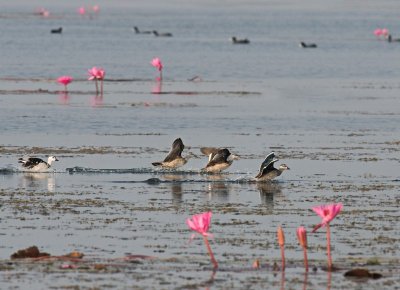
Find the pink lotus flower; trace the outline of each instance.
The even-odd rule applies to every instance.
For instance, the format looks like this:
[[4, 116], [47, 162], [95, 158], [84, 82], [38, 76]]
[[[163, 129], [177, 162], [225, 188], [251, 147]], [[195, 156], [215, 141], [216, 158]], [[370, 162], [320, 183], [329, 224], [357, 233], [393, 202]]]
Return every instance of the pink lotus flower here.
[[65, 89], [66, 92], [67, 90], [67, 85], [72, 82], [73, 78], [70, 76], [59, 76], [61, 77], [57, 78], [57, 82], [63, 85], [64, 85]]
[[[190, 229], [197, 232], [198, 233], [203, 236], [203, 239], [205, 243], [212, 262], [214, 266], [215, 269], [218, 268], [218, 264], [214, 257], [213, 253], [209, 244], [208, 237], [212, 235], [208, 232], [208, 230], [210, 225], [212, 214], [212, 212], [206, 212], [200, 214], [194, 215], [193, 214], [192, 219], [187, 218], [186, 222]], [[192, 235], [191, 239], [193, 239], [194, 235]]]
[[86, 10], [85, 7], [81, 6], [83, 7], [79, 7], [78, 9], [78, 13], [82, 16], [84, 16], [86, 14]]
[[151, 63], [154, 67], [156, 67], [160, 72], [163, 68], [163, 66], [161, 60], [158, 58], [154, 58]]
[[311, 208], [315, 211], [313, 212], [317, 213], [322, 219], [322, 222], [314, 227], [313, 232], [312, 230], [313, 233], [321, 227], [325, 226], [331, 221], [339, 214], [342, 209], [343, 205], [340, 203], [337, 204], [323, 205]]
[[192, 219], [187, 218], [186, 222], [190, 229], [195, 231], [203, 236], [209, 236], [211, 235], [207, 232], [209, 228], [211, 220], [212, 214], [212, 212], [205, 212], [205, 213], [194, 215], [193, 214]]
[[92, 80], [96, 79], [103, 80], [105, 76], [105, 70], [101, 68], [96, 67], [92, 67], [94, 68], [88, 70], [89, 76], [88, 80]]
[[50, 12], [44, 8], [40, 8], [36, 10], [35, 14], [45, 17], [48, 17], [50, 14]]
[[378, 37], [382, 35], [382, 29], [378, 28], [374, 30], [374, 35]]
[[333, 270], [332, 269], [331, 245], [330, 238], [330, 230], [329, 223], [337, 216], [344, 206], [340, 203], [337, 204], [323, 205], [311, 208], [322, 218], [322, 222], [314, 227], [313, 232], [324, 226], [326, 227], [327, 243], [328, 268], [329, 271]]
[[95, 13], [99, 13], [100, 11], [100, 6], [98, 5], [94, 5], [92, 8], [92, 9]]
[[308, 266], [307, 249], [307, 245], [308, 247], [307, 240], [307, 233], [305, 228], [303, 227], [298, 227], [296, 232], [298, 240], [300, 245], [303, 249], [304, 259], [304, 264], [306, 271], [307, 273], [308, 271]]
[[94, 68], [88, 70], [89, 77], [88, 80], [95, 80], [96, 90], [96, 92], [97, 96], [99, 92], [98, 88], [98, 84], [97, 81], [100, 80], [101, 82], [101, 95], [103, 95], [103, 83], [105, 76], [105, 70], [101, 68], [96, 67], [92, 67]]
[[157, 80], [162, 80], [162, 73], [163, 65], [160, 59], [158, 58], [154, 58], [151, 63], [151, 65], [158, 69], [158, 70], [160, 74], [159, 79]]

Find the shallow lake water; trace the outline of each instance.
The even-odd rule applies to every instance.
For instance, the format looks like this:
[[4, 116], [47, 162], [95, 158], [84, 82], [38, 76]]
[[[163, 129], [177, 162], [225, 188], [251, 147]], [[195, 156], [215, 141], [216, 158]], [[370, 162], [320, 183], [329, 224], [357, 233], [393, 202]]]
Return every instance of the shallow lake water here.
[[[176, 11], [179, 1], [163, 4], [153, 1], [141, 5], [117, 1], [118, 5], [104, 4], [99, 15], [91, 18], [76, 15], [78, 5], [47, 5], [52, 14], [47, 20], [31, 13], [37, 6], [16, 5], [24, 1], [17, 1], [0, 13], [2, 48], [0, 83], [0, 191], [1, 203], [0, 226], [0, 250], [1, 288], [24, 289], [91, 289], [95, 288], [136, 289], [241, 289], [245, 288], [314, 289], [399, 289], [399, 228], [400, 96], [400, 63], [397, 59], [400, 45], [376, 39], [372, 32], [377, 27], [385, 25], [392, 30], [398, 28], [395, 2], [385, 0], [379, 10], [372, 10], [370, 1], [361, 9], [351, 6], [330, 5], [324, 7], [312, 1], [291, 11], [286, 5], [236, 2], [229, 7], [210, 2], [208, 6], [188, 2]], [[333, 259], [338, 271], [326, 272], [326, 246], [324, 228], [311, 235], [311, 230], [321, 219], [310, 209], [316, 205], [343, 202], [343, 210], [331, 223]], [[213, 211], [210, 244], [221, 268], [214, 274], [205, 248], [199, 236], [189, 243], [191, 234], [185, 222], [186, 218], [205, 211]], [[208, 162], [198, 149], [203, 146], [227, 147], [241, 158], [222, 174], [204, 174], [201, 170]], [[255, 183], [254, 179], [265, 156], [273, 151], [291, 169], [270, 183]], [[177, 171], [153, 169], [151, 162], [163, 160], [176, 137], [182, 138], [188, 163]], [[53, 154], [59, 159], [48, 173], [23, 172], [16, 161], [25, 154], [44, 158]], [[301, 251], [296, 238], [296, 228], [302, 225], [308, 229], [309, 255], [312, 272], [304, 276]], [[37, 260], [10, 260], [11, 253], [34, 245], [57, 258]], [[93, 66], [102, 66], [107, 70], [103, 96], [96, 96], [94, 84], [86, 80], [86, 71]], [[379, 280], [348, 279], [342, 275], [351, 268], [365, 268], [383, 275]], [[279, 271], [280, 253], [275, 234], [279, 224], [285, 230], [287, 267], [285, 272]], [[144, 29], [156, 29], [175, 33], [171, 39], [162, 39], [149, 35], [136, 35], [131, 31], [134, 24]], [[158, 55], [165, 63], [163, 82], [155, 82], [156, 72], [149, 62]], [[53, 79], [67, 73], [75, 78], [66, 95]], [[232, 46], [229, 39], [234, 33], [252, 40], [248, 46]], [[307, 50], [297, 47], [300, 40], [316, 42], [319, 48]], [[74, 251], [82, 252], [85, 256], [79, 260], [58, 257]], [[62, 35], [51, 35], [49, 30], [60, 26], [65, 28]], [[261, 264], [260, 270], [251, 268], [257, 258]], [[72, 269], [61, 269], [66, 263]]]

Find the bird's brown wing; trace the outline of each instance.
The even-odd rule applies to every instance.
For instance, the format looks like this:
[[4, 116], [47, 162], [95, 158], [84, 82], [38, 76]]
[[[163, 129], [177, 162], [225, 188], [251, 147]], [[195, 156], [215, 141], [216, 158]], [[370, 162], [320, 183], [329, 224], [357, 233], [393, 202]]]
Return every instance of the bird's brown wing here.
[[256, 178], [259, 178], [268, 172], [274, 169], [273, 164], [280, 159], [275, 158], [275, 156], [274, 152], [272, 152], [268, 155], [267, 155], [265, 159], [262, 163], [260, 167], [259, 173], [257, 174]]
[[164, 162], [169, 162], [174, 160], [178, 157], [181, 157], [181, 154], [184, 149], [184, 145], [181, 139], [182, 138], [178, 138], [173, 142], [171, 150], [164, 160]]
[[224, 148], [222, 149], [218, 149], [218, 150], [211, 159], [206, 166], [206, 168], [212, 166], [217, 165], [215, 164], [223, 163], [227, 162], [227, 158], [229, 157], [230, 153], [228, 149]]

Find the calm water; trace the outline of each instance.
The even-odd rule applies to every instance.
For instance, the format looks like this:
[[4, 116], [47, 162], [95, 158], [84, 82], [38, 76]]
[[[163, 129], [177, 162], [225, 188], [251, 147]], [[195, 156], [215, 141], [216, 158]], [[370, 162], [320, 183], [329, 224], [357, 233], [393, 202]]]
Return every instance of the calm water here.
[[[101, 278], [85, 270], [60, 271], [57, 263], [51, 265], [42, 281], [31, 281], [43, 269], [36, 265], [16, 264], [0, 282], [3, 287], [62, 287], [71, 285], [124, 288], [138, 280], [138, 289], [205, 288], [281, 287], [284, 280], [288, 288], [303, 287], [302, 253], [296, 244], [295, 229], [302, 224], [311, 229], [320, 219], [309, 209], [320, 204], [342, 201], [345, 210], [332, 222], [334, 260], [342, 269], [379, 263], [374, 269], [385, 274], [385, 279], [359, 284], [342, 278], [345, 270], [333, 273], [331, 282], [321, 270], [309, 278], [307, 289], [359, 287], [397, 289], [399, 246], [399, 148], [400, 44], [376, 40], [372, 32], [376, 27], [387, 27], [396, 35], [400, 30], [397, 13], [400, 6], [396, 1], [383, 1], [377, 9], [373, 2], [322, 5], [311, 0], [298, 7], [296, 3], [257, 3], [209, 4], [152, 1], [142, 4], [126, 1], [101, 4], [101, 13], [91, 19], [77, 15], [76, 9], [82, 4], [26, 3], [18, 1], [5, 4], [0, 13], [1, 56], [0, 61], [0, 193], [2, 205], [0, 216], [0, 257], [4, 265], [13, 251], [33, 245], [56, 256], [77, 250], [85, 253], [89, 262], [109, 265]], [[199, 238], [188, 246], [190, 234], [184, 221], [193, 214], [209, 210], [214, 213], [211, 231], [215, 236], [212, 246], [223, 270], [217, 272], [214, 283], [206, 283], [210, 276], [205, 250]], [[198, 151], [201, 146], [225, 146], [241, 157], [224, 174], [215, 176], [200, 174], [208, 159]], [[253, 180], [264, 157], [272, 150], [292, 169], [270, 184], [255, 184]], [[151, 169], [151, 162], [162, 160], [176, 137], [181, 137], [186, 145], [184, 155], [191, 158], [178, 173]], [[19, 172], [17, 158], [28, 154], [40, 156], [55, 155], [61, 160], [54, 165], [54, 172], [36, 174]], [[270, 266], [280, 258], [275, 234], [278, 224], [285, 228], [289, 266], [285, 280], [273, 273]], [[325, 259], [325, 234], [309, 234], [311, 264], [322, 267]], [[100, 65], [107, 71], [104, 97], [95, 96], [94, 84], [86, 80], [86, 70]], [[115, 264], [106, 259], [122, 258], [126, 253], [150, 255], [158, 258], [149, 262]], [[132, 30], [133, 25], [145, 30], [155, 29], [175, 34], [172, 38], [157, 38], [151, 35], [137, 35]], [[150, 62], [157, 55], [164, 63], [164, 80], [161, 85], [154, 80], [157, 75]], [[75, 78], [66, 96], [54, 79], [65, 74]], [[229, 38], [234, 35], [251, 39], [250, 45], [232, 45]], [[31, 13], [40, 6], [48, 7], [51, 16], [45, 19]], [[257, 257], [268, 270], [252, 271], [248, 268]], [[318, 43], [318, 49], [300, 49], [299, 41]], [[62, 35], [50, 34], [50, 28], [64, 28]], [[201, 76], [200, 82], [187, 81], [194, 76]]]
[[[70, 74], [77, 78], [86, 78], [86, 69], [95, 65], [105, 67], [108, 78], [152, 78], [153, 69], [148, 62], [155, 56], [160, 56], [164, 62], [166, 79], [179, 80], [199, 75], [206, 79], [220, 81], [224, 80], [265, 81], [275, 78], [364, 78], [381, 79], [398, 77], [400, 62], [396, 61], [400, 46], [374, 40], [373, 30], [378, 27], [387, 27], [396, 36], [400, 30], [396, 10], [385, 1], [380, 8], [370, 9], [368, 5], [356, 8], [344, 6], [288, 9], [293, 3], [279, 6], [271, 4], [235, 5], [228, 7], [216, 4], [204, 5], [188, 4], [176, 9], [176, 4], [164, 5], [151, 0], [147, 6], [134, 4], [121, 6], [106, 4], [99, 16], [94, 19], [82, 18], [75, 12], [78, 6], [68, 5], [46, 7], [51, 13], [49, 18], [45, 19], [29, 14], [41, 5], [32, 4], [21, 7], [2, 9], [1, 25], [2, 57], [0, 61], [3, 76], [12, 76], [22, 78], [33, 78], [37, 77], [52, 78], [64, 74]], [[135, 35], [131, 29], [135, 25], [144, 30], [168, 31], [174, 34], [174, 38], [156, 38], [151, 35]], [[252, 43], [248, 46], [233, 46], [230, 42], [230, 36], [247, 37]], [[298, 48], [299, 41], [314, 42], [320, 46], [318, 50], [303, 50]], [[65, 30], [62, 35], [50, 35], [50, 29], [61, 27]], [[387, 10], [379, 11], [386, 6]]]

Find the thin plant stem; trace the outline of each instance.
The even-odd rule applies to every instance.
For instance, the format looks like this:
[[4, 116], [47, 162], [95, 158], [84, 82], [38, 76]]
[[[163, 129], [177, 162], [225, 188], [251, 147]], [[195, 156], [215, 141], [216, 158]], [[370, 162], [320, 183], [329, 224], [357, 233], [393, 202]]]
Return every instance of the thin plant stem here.
[[105, 80], [101, 79], [101, 96], [103, 96], [103, 81]]
[[162, 70], [160, 70], [160, 80], [162, 80]]
[[68, 92], [67, 87], [67, 85], [63, 85], [65, 86], [65, 88], [64, 92], [67, 93]]
[[308, 289], [307, 288], [308, 280], [308, 271], [304, 273], [303, 289], [304, 290]]
[[327, 288], [325, 289], [329, 290], [331, 289], [332, 273], [331, 271], [326, 272], [328, 273], [327, 282]]
[[329, 223], [327, 223], [326, 226], [327, 243], [327, 249], [328, 265], [328, 271], [331, 271], [332, 269], [332, 262], [331, 251], [330, 234], [330, 230]]
[[285, 269], [285, 257], [284, 250], [284, 246], [279, 247], [281, 248], [281, 252], [282, 266], [282, 271], [286, 270]]
[[282, 270], [281, 274], [280, 289], [283, 290], [285, 289], [285, 272], [283, 271]]
[[308, 261], [307, 252], [307, 247], [303, 247], [304, 261], [304, 265], [306, 273], [307, 272], [309, 271]]
[[203, 236], [204, 240], [206, 246], [212, 262], [214, 266], [214, 269], [218, 268], [218, 264], [214, 256], [212, 251], [208, 240], [206, 236]]
[[97, 96], [99, 94], [98, 83], [97, 78], [95, 78], [96, 94]]

